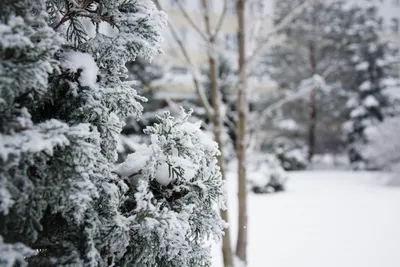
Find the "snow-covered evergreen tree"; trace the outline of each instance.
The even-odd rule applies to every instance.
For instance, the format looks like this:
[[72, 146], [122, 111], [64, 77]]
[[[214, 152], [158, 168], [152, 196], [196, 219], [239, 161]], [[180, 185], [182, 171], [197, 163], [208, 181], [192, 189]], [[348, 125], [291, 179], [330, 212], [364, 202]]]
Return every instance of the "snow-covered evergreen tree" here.
[[[0, 6], [0, 266], [209, 266], [209, 239], [219, 237], [223, 224], [214, 208], [220, 201], [222, 194], [220, 173], [215, 164], [217, 149], [196, 127], [184, 123], [186, 117], [174, 121], [166, 115], [159, 124], [148, 130], [152, 135], [153, 145], [144, 152], [153, 152], [141, 172], [142, 177], [135, 184], [127, 177], [112, 172], [117, 154], [117, 137], [128, 115], [140, 116], [142, 108], [138, 100], [142, 99], [125, 79], [127, 71], [124, 64], [140, 56], [149, 58], [161, 52], [161, 30], [166, 24], [166, 14], [157, 10], [152, 0], [92, 0], [86, 1], [64, 0], [4, 0]], [[157, 173], [163, 173], [164, 180], [157, 180]], [[136, 167], [141, 161], [131, 156]], [[191, 173], [184, 167], [191, 166]]]
[[223, 191], [221, 175], [217, 163], [216, 156], [219, 152], [217, 145], [211, 138], [200, 130], [201, 122], [195, 123], [188, 122], [189, 114], [182, 112], [180, 118], [173, 120], [167, 111], [162, 117], [158, 117], [159, 123], [147, 128], [145, 132], [150, 135], [151, 144], [143, 146], [134, 153], [128, 156], [125, 162], [117, 166], [114, 171], [124, 178], [130, 186], [128, 193], [130, 197], [123, 207], [127, 214], [134, 216], [136, 225], [132, 234], [133, 241], [128, 249], [130, 257], [137, 259], [136, 266], [210, 266], [210, 259], [210, 240], [219, 239], [225, 225], [219, 216], [218, 204], [223, 204]]
[[379, 32], [379, 18], [377, 12], [377, 7], [372, 6], [366, 7], [352, 7], [347, 10], [346, 20], [343, 25], [347, 30], [348, 37], [347, 54], [349, 61], [346, 69], [347, 75], [342, 76], [348, 79], [344, 82], [351, 95], [347, 103], [349, 111], [348, 120], [344, 125], [344, 130], [347, 136], [347, 141], [349, 144], [349, 155], [350, 161], [357, 165], [363, 164], [364, 159], [358, 147], [368, 141], [363, 133], [366, 128], [379, 122], [384, 119], [385, 109], [388, 104], [388, 100], [385, 96], [386, 80], [391, 78], [390, 70], [393, 65], [397, 51], [387, 42], [380, 39]]

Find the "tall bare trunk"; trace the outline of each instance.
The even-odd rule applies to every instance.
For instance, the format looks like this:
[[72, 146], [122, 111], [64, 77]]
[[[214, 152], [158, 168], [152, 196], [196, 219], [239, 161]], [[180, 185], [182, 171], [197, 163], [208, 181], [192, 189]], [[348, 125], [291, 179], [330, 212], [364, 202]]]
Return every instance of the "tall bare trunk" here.
[[[317, 88], [313, 88], [310, 94], [309, 124], [308, 131], [308, 148], [309, 146], [308, 160], [311, 161], [315, 153], [316, 141], [316, 135], [317, 113], [317, 101], [316, 96], [317, 92]], [[317, 67], [316, 50], [314, 42], [310, 42], [309, 49], [309, 56], [310, 64], [313, 75], [317, 73]]]
[[238, 236], [236, 248], [236, 254], [241, 261], [245, 263], [247, 262], [247, 199], [246, 176], [246, 125], [248, 105], [246, 91], [246, 75], [245, 62], [246, 58], [245, 47], [245, 0], [237, 0], [236, 5], [237, 10], [239, 55], [238, 56], [238, 71], [239, 75], [237, 107], [238, 111], [237, 134], [236, 146], [238, 161]]
[[[211, 119], [213, 124], [213, 129], [215, 140], [218, 144], [222, 154], [218, 156], [218, 162], [221, 172], [223, 179], [226, 179], [225, 174], [223, 153], [222, 132], [222, 120], [223, 120], [221, 112], [221, 102], [222, 100], [220, 90], [217, 81], [217, 68], [215, 60], [210, 53], [208, 57], [209, 67], [210, 84], [211, 94], [211, 103], [214, 111], [214, 115]], [[233, 254], [231, 245], [231, 241], [230, 228], [226, 228], [225, 231], [222, 241], [223, 241], [222, 247], [223, 259], [225, 267], [233, 267]], [[227, 222], [229, 221], [228, 210], [221, 210], [221, 216], [223, 220]]]
[[314, 156], [316, 147], [316, 132], [317, 114], [316, 93], [316, 88], [313, 88], [311, 92], [310, 99], [310, 110], [309, 119], [308, 140], [309, 151], [308, 156], [308, 160], [311, 161], [313, 156]]

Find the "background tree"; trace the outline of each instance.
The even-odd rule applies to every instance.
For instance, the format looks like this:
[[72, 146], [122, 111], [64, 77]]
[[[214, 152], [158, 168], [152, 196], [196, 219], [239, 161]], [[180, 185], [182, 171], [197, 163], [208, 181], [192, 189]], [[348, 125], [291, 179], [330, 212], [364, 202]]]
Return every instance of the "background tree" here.
[[[335, 82], [335, 72], [337, 73], [341, 65], [343, 60], [340, 56], [341, 43], [340, 40], [346, 36], [334, 34], [330, 29], [336, 27], [338, 22], [337, 16], [341, 16], [343, 3], [340, 1], [315, 1], [313, 5], [308, 6], [301, 15], [297, 16], [293, 23], [289, 24], [281, 30], [282, 36], [282, 41], [273, 46], [266, 59], [267, 71], [270, 75], [272, 79], [276, 80], [280, 86], [289, 90], [299, 90], [301, 82], [305, 81], [315, 75], [320, 75], [330, 83]], [[307, 124], [306, 141], [308, 148], [308, 160], [310, 161], [317, 150], [318, 122], [319, 113], [327, 115], [330, 114], [319, 109], [326, 106], [321, 103], [327, 96], [327, 91], [323, 92], [322, 88], [314, 87], [307, 94], [308, 100], [302, 95], [303, 110], [293, 115], [299, 117], [295, 120]], [[276, 2], [275, 24], [280, 22], [292, 9], [304, 2], [303, 0], [293, 1], [284, 1]], [[300, 107], [290, 109], [298, 111]], [[299, 105], [299, 103], [292, 102], [292, 105]]]
[[368, 6], [367, 8], [355, 7], [347, 11], [345, 25], [349, 33], [349, 42], [346, 50], [349, 61], [346, 68], [348, 75], [342, 76], [347, 79], [344, 82], [349, 92], [349, 98], [347, 102], [347, 106], [349, 110], [347, 122], [344, 125], [344, 130], [347, 137], [349, 157], [350, 161], [358, 168], [365, 164], [363, 157], [358, 148], [361, 144], [368, 142], [363, 132], [367, 127], [382, 121], [385, 116], [385, 111], [388, 107], [388, 100], [385, 95], [385, 91], [387, 87], [386, 81], [392, 79], [393, 75], [391, 69], [396, 58], [397, 50], [389, 43], [382, 40], [379, 35], [379, 19], [376, 6]]

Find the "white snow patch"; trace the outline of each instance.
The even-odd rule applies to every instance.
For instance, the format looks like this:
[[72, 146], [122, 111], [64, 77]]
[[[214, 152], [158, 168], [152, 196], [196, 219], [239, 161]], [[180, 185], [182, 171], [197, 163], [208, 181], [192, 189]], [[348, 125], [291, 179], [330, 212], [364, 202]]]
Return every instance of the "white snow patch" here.
[[165, 162], [158, 165], [157, 168], [155, 175], [155, 178], [158, 183], [165, 186], [169, 184], [171, 182], [172, 178], [169, 173], [169, 165]]
[[[290, 176], [287, 191], [279, 194], [263, 195], [248, 194], [248, 223], [247, 228], [249, 232], [248, 255], [248, 267], [376, 267], [400, 267], [400, 256], [399, 251], [400, 241], [400, 188], [383, 186], [385, 174], [368, 172], [334, 171], [304, 172], [290, 172]], [[227, 173], [228, 195], [230, 214], [230, 225], [233, 245], [235, 244], [237, 229], [237, 181], [235, 173]], [[220, 246], [214, 246], [212, 267], [223, 267]]]
[[92, 55], [85, 53], [75, 51], [71, 51], [64, 54], [64, 58], [61, 62], [61, 67], [73, 73], [78, 73], [80, 70], [81, 72], [79, 75], [79, 81], [82, 86], [87, 86], [91, 88], [95, 88], [96, 84], [97, 76], [99, 69], [95, 61], [92, 56]]
[[372, 85], [370, 81], [364, 81], [359, 87], [360, 90], [363, 91], [367, 91], [371, 90]]
[[364, 71], [368, 69], [369, 65], [369, 63], [367, 62], [362, 62], [356, 65], [356, 70], [359, 71]]
[[371, 95], [368, 95], [364, 100], [363, 102], [364, 106], [368, 107], [369, 108], [374, 107], [378, 107], [379, 105], [379, 103], [375, 97]]
[[364, 116], [367, 112], [365, 108], [361, 106], [359, 107], [358, 107], [352, 111], [351, 110], [350, 117], [353, 118], [360, 117]]
[[139, 173], [153, 154], [152, 150], [149, 146], [145, 145], [141, 145], [139, 149], [135, 152], [131, 154], [129, 154], [124, 162], [116, 166], [113, 171], [122, 177], [128, 177], [132, 175], [133, 174]]

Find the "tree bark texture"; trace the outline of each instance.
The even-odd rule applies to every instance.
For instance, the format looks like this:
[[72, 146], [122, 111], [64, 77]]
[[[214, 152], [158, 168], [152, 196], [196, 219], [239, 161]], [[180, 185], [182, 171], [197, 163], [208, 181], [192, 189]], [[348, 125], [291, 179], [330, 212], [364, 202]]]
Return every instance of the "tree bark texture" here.
[[[222, 176], [224, 180], [226, 179], [224, 165], [222, 135], [222, 120], [223, 120], [221, 112], [221, 95], [217, 80], [217, 68], [215, 60], [210, 54], [208, 58], [209, 66], [210, 85], [211, 93], [211, 102], [214, 112], [214, 116], [210, 119], [213, 124], [213, 131], [215, 139], [220, 149], [221, 153], [218, 157], [218, 162]], [[231, 244], [231, 239], [230, 228], [226, 228], [222, 240], [222, 248], [224, 267], [234, 267], [233, 254]], [[227, 222], [229, 221], [228, 210], [221, 210], [221, 216], [223, 220]]]
[[[315, 153], [316, 143], [316, 135], [317, 113], [317, 101], [316, 96], [317, 92], [317, 88], [312, 88], [310, 95], [309, 123], [308, 132], [308, 159], [311, 163], [312, 157], [313, 157]], [[312, 72], [313, 75], [317, 74], [317, 65], [316, 52], [315, 43], [311, 42], [310, 41], [309, 50], [309, 56], [310, 64]]]
[[237, 0], [236, 4], [238, 27], [238, 66], [239, 80], [237, 90], [238, 88], [237, 107], [238, 111], [237, 134], [236, 144], [238, 163], [238, 235], [236, 247], [236, 254], [240, 261], [242, 261], [245, 265], [247, 262], [247, 242], [248, 237], [247, 220], [247, 187], [246, 182], [247, 178], [246, 167], [246, 130], [247, 118], [248, 104], [246, 90], [246, 75], [247, 75], [245, 62], [246, 58], [246, 53], [245, 46], [246, 42], [245, 35], [245, 0]]

